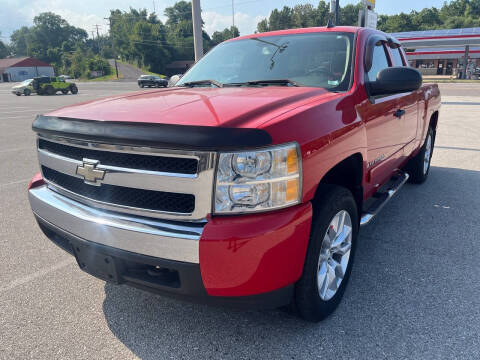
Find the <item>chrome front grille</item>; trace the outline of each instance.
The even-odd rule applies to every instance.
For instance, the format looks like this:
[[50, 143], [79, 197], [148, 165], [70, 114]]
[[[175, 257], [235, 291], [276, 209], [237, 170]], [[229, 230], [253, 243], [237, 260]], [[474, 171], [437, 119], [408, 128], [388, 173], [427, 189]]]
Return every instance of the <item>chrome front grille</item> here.
[[[72, 139], [39, 135], [38, 142], [38, 155], [43, 177], [51, 189], [63, 195], [93, 207], [140, 216], [152, 217], [164, 219], [202, 221], [211, 211], [215, 158], [216, 154], [212, 152], [183, 151], [159, 149], [150, 147], [129, 146], [88, 142]], [[77, 174], [78, 168], [84, 166], [85, 161], [95, 163], [95, 169], [104, 174], [103, 179], [93, 185], [81, 175]]]

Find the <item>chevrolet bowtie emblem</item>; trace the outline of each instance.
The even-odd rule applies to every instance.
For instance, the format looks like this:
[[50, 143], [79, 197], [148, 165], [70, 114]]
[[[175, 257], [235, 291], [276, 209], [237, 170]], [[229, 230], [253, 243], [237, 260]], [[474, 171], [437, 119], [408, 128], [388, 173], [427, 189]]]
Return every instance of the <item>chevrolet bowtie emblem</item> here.
[[84, 178], [84, 182], [87, 184], [99, 186], [101, 185], [101, 180], [103, 180], [106, 172], [107, 171], [98, 169], [99, 161], [95, 160], [85, 159], [84, 157], [82, 165], [78, 165], [76, 170], [76, 174], [81, 176]]

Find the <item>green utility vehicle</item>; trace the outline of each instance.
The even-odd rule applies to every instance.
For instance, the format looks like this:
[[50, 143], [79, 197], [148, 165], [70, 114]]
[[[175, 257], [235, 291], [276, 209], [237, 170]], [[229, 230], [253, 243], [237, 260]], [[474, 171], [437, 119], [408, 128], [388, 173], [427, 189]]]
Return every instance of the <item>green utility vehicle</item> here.
[[35, 92], [39, 95], [55, 95], [59, 91], [66, 95], [69, 91], [73, 94], [78, 94], [78, 88], [74, 83], [66, 82], [64, 78], [56, 77], [38, 77], [33, 79], [32, 86]]

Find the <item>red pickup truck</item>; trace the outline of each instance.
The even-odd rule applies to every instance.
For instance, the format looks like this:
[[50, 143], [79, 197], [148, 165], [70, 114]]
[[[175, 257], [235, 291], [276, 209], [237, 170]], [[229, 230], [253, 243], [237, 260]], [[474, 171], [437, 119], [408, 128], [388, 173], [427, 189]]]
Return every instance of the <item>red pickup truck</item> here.
[[332, 27], [288, 30], [244, 36], [220, 44], [195, 65], [174, 87], [116, 96], [64, 108], [36, 117], [32, 128], [38, 135], [38, 155], [41, 171], [29, 185], [29, 202], [42, 231], [55, 243], [76, 257], [80, 269], [104, 280], [197, 301], [253, 307], [277, 307], [291, 303], [302, 318], [317, 322], [330, 314], [339, 304], [350, 276], [360, 227], [369, 223], [406, 180], [422, 184], [428, 176], [439, 115], [440, 95], [437, 85], [423, 85], [419, 71], [410, 68], [399, 41], [384, 33], [366, 28]]

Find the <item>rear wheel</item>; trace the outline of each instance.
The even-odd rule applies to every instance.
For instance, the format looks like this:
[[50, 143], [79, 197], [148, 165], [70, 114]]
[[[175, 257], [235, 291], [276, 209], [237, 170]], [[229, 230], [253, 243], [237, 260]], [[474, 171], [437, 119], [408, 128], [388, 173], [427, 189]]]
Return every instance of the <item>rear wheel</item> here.
[[414, 157], [410, 159], [405, 168], [405, 170], [410, 176], [409, 181], [412, 183], [420, 184], [426, 181], [430, 170], [431, 160], [433, 153], [434, 146], [435, 134], [434, 130], [430, 127], [427, 134], [424, 144], [421, 149], [419, 153]]
[[139, 88], [144, 88], [144, 84], [142, 83], [138, 85], [141, 87]]
[[31, 94], [31, 90], [27, 88], [25, 89], [24, 90], [24, 95], [26, 96], [30, 96]]
[[72, 84], [70, 87], [70, 90], [72, 94], [76, 94], [78, 93], [78, 89], [76, 85]]
[[62, 89], [61, 91], [64, 95], [68, 94], [68, 91], [70, 90], [66, 89]]
[[21, 96], [21, 94], [19, 93], [14, 93], [18, 96]]
[[317, 322], [326, 318], [337, 308], [345, 291], [351, 271], [359, 227], [358, 213], [356, 203], [350, 191], [342, 187], [331, 185], [323, 185], [321, 190], [324, 195], [318, 200], [315, 208], [310, 239], [302, 276], [296, 285], [295, 291], [294, 306], [301, 317], [308, 321]]

